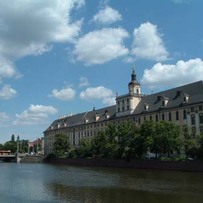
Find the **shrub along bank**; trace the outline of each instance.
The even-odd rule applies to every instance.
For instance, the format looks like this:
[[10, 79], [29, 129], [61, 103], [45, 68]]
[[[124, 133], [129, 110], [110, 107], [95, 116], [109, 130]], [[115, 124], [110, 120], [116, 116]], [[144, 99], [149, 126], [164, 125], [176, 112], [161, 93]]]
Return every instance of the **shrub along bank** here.
[[109, 124], [105, 131], [100, 132], [95, 136], [91, 139], [87, 137], [81, 139], [80, 143], [80, 147], [76, 148], [72, 147], [69, 142], [66, 135], [62, 135], [60, 134], [56, 136], [56, 141], [55, 141], [53, 154], [48, 155], [50, 156], [59, 157], [61, 156], [71, 158], [85, 158], [116, 159], [135, 160], [146, 159], [152, 157], [156, 159], [167, 160], [187, 160], [188, 158], [201, 159], [203, 156], [203, 136], [202, 134], [197, 137], [196, 138], [194, 134], [190, 133], [189, 129], [185, 126], [181, 131], [178, 126], [172, 123], [162, 121], [160, 122], [146, 121], [139, 127], [135, 126], [132, 122], [126, 122], [119, 124]]

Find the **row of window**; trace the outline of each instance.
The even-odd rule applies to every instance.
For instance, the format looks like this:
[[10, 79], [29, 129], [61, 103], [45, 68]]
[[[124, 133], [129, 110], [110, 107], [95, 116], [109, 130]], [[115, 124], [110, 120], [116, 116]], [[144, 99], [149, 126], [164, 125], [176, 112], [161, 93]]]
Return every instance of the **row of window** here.
[[[124, 104], [125, 100], [124, 98], [122, 101], [117, 101], [117, 104], [120, 105], [120, 103]], [[129, 98], [126, 99], [127, 103], [129, 103]]]
[[[158, 122], [160, 120], [165, 121], [166, 119], [166, 113], [162, 113], [161, 115], [156, 114], [155, 117], [155, 121]], [[191, 114], [190, 117], [191, 115], [191, 124], [194, 125], [196, 124], [195, 114]], [[176, 111], [175, 114], [175, 119], [177, 122], [180, 118], [180, 114], [179, 111]], [[199, 123], [202, 124], [203, 124], [203, 113], [200, 113], [199, 116]], [[187, 114], [185, 109], [183, 112], [183, 117], [182, 115], [183, 120], [186, 120], [187, 118]], [[170, 111], [168, 114], [168, 121], [172, 121], [172, 114]], [[140, 116], [137, 120], [134, 116], [133, 121], [139, 122], [137, 123], [139, 124], [141, 123], [141, 119]], [[149, 117], [149, 120], [153, 120], [153, 116], [151, 114]], [[146, 116], [142, 118], [144, 119], [145, 120], [146, 120]]]
[[[116, 112], [121, 112], [125, 111], [125, 107], [124, 106], [121, 108], [118, 107], [118, 111]], [[126, 110], [128, 111], [130, 109], [129, 106], [130, 105], [127, 105], [127, 109]]]
[[191, 106], [190, 111], [193, 112], [200, 110], [198, 111], [203, 111], [203, 106], [201, 105], [199, 105], [199, 106], [195, 108], [196, 107], [192, 107]]

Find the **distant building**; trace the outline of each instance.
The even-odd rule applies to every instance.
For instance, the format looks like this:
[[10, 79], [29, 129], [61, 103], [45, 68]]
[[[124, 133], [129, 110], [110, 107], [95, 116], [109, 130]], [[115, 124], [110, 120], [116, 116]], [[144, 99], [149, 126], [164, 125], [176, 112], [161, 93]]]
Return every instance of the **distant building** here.
[[28, 151], [29, 155], [31, 153], [41, 154], [44, 154], [44, 138], [37, 138], [37, 139], [31, 142], [28, 142]]
[[143, 123], [144, 120], [152, 120], [158, 122], [162, 120], [175, 123], [181, 127], [187, 125], [192, 132], [196, 135], [203, 131], [203, 81], [200, 81], [189, 84], [149, 95], [141, 94], [141, 89], [140, 84], [137, 80], [135, 70], [134, 68], [131, 75], [131, 80], [128, 85], [128, 93], [120, 96], [116, 96], [116, 105], [81, 113], [60, 118], [54, 121], [44, 132], [44, 147], [45, 155], [52, 152], [56, 134], [66, 134], [70, 142], [74, 146], [79, 146], [81, 138], [89, 139], [96, 135], [99, 131], [103, 131], [109, 122], [119, 123], [125, 121], [132, 121], [138, 126]]

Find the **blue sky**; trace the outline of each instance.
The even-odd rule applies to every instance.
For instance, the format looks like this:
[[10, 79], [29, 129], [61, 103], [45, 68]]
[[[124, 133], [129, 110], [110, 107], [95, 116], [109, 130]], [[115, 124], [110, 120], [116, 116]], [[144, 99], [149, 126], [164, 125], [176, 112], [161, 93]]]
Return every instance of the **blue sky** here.
[[0, 0], [0, 144], [10, 139], [12, 134], [19, 135], [21, 139], [33, 140], [43, 136], [43, 132], [51, 122], [61, 116], [65, 115], [88, 111], [94, 107], [99, 108], [115, 104], [116, 91], [120, 95], [127, 93], [127, 87], [134, 64], [136, 68], [137, 78], [140, 82], [142, 93], [148, 94], [156, 92], [203, 79], [203, 28], [202, 24], [203, 14], [203, 0], [127, 0], [123, 1], [109, 0], [51, 0], [47, 1], [41, 0], [12, 0], [6, 1]]

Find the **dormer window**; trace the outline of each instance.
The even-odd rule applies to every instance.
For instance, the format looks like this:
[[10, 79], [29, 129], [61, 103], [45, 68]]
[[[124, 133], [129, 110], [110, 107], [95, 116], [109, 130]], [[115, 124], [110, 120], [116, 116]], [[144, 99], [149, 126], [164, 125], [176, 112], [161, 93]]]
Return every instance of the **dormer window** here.
[[98, 121], [98, 120], [100, 117], [98, 113], [95, 113], [94, 116], [94, 120], [97, 121]]
[[165, 107], [165, 100], [163, 100], [162, 103], [162, 107]]
[[166, 107], [168, 103], [169, 99], [165, 97], [163, 97], [162, 102], [162, 107]]
[[85, 117], [84, 119], [84, 123], [88, 123], [89, 120]]
[[144, 108], [145, 111], [148, 111], [149, 105], [150, 104], [145, 103]]
[[187, 103], [189, 99], [189, 95], [185, 94], [184, 95], [183, 102], [186, 103]]

